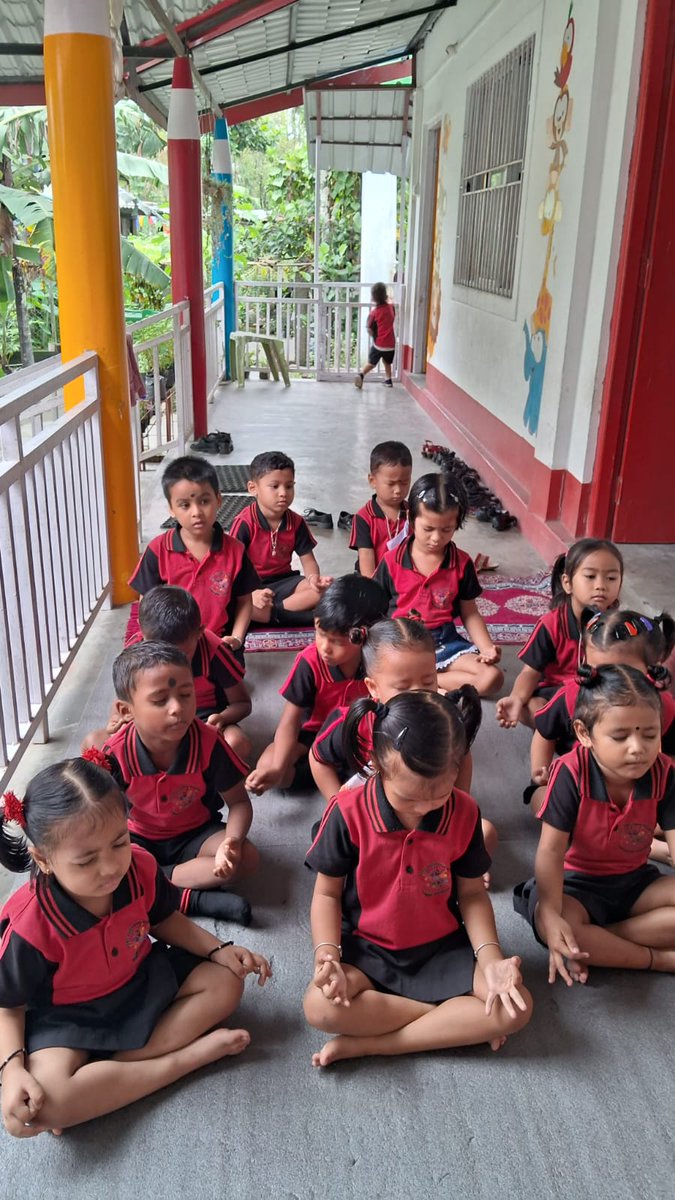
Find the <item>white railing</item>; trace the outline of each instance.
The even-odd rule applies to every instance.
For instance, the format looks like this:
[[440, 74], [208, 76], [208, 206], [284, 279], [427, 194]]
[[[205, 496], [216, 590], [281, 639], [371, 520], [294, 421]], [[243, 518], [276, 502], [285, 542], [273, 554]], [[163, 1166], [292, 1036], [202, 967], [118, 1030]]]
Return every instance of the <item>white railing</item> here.
[[211, 400], [214, 392], [225, 372], [224, 299], [224, 284], [219, 282], [204, 290], [204, 312], [206, 359], [207, 402]]
[[133, 420], [139, 465], [149, 459], [162, 456], [170, 449], [176, 448], [183, 454], [186, 440], [191, 428], [192, 416], [190, 362], [190, 325], [189, 302], [184, 300], [167, 308], [128, 327], [127, 332], [131, 337], [139, 367], [144, 377], [147, 396], [133, 405]]
[[[0, 778], [2, 792], [32, 738], [48, 738], [47, 708], [94, 618], [108, 595], [110, 586], [97, 356], [88, 351], [66, 365], [51, 359], [39, 369], [18, 373], [0, 395]], [[58, 397], [65, 385], [81, 379], [85, 398], [36, 434], [26, 434], [26, 415]]]
[[[238, 329], [280, 337], [284, 342], [286, 356], [292, 372], [322, 380], [351, 379], [367, 356], [369, 345], [365, 322], [372, 305], [370, 297], [371, 283], [324, 282], [320, 284], [244, 280], [235, 284]], [[391, 289], [396, 312], [397, 346], [404, 319], [405, 288], [397, 284]], [[260, 348], [257, 344], [251, 351], [250, 366], [257, 370], [261, 365]], [[396, 379], [401, 378], [401, 354], [396, 352], [393, 371]]]

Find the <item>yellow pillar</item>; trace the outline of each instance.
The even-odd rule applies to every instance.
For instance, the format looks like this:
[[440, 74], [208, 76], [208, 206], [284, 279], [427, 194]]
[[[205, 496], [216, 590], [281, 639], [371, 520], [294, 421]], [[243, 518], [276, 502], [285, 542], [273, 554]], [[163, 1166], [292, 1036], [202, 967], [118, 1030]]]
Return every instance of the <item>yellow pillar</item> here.
[[[64, 362], [89, 349], [98, 353], [101, 397], [101, 414], [113, 605], [127, 602], [135, 596], [126, 583], [137, 562], [138, 548], [120, 245], [112, 60], [108, 0], [45, 0], [44, 66], [53, 195], [61, 342]], [[83, 396], [71, 387], [67, 390], [66, 407], [73, 407]]]

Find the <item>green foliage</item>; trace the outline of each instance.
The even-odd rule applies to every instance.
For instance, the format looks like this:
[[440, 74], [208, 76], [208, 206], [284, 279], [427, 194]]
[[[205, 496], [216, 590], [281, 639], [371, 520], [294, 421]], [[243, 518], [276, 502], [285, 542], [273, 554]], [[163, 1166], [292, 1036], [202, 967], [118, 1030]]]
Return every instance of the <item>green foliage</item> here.
[[132, 100], [126, 98], [119, 101], [115, 107], [116, 139], [118, 150], [126, 154], [138, 155], [153, 159], [165, 150], [167, 142], [166, 131], [157, 126]]
[[119, 175], [128, 181], [141, 179], [154, 181], [168, 188], [168, 167], [163, 163], [139, 156], [125, 153], [118, 150], [117, 155], [117, 165]]

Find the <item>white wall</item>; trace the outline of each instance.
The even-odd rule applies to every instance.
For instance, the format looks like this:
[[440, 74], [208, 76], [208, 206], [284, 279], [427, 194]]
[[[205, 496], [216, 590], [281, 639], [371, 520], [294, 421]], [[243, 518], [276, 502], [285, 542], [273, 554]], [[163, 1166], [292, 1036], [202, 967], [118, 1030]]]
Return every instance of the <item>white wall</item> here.
[[[569, 0], [461, 0], [437, 24], [418, 61], [418, 89], [414, 102], [413, 191], [409, 282], [413, 296], [418, 290], [416, 249], [420, 240], [422, 157], [428, 128], [450, 121], [449, 137], [442, 138], [437, 226], [440, 237], [441, 292], [439, 330], [430, 363], [517, 434], [534, 444], [536, 457], [550, 467], [569, 469], [580, 481], [591, 477], [600, 391], [634, 113], [642, 0], [576, 0], [574, 5], [575, 37], [568, 86], [573, 105], [571, 125], [565, 135], [568, 151], [559, 182], [560, 220], [556, 223], [548, 285], [553, 301], [539, 428], [532, 436], [522, 423], [528, 388], [523, 371], [525, 344], [523, 322], [531, 324], [544, 269], [547, 241], [540, 231], [539, 209], [548, 185], [552, 151], [546, 126], [560, 89], [553, 80], [569, 10]], [[503, 299], [453, 285], [453, 274], [466, 89], [475, 79], [533, 32], [536, 38], [520, 218], [520, 236], [513, 299]], [[413, 303], [405, 341], [412, 342]]]

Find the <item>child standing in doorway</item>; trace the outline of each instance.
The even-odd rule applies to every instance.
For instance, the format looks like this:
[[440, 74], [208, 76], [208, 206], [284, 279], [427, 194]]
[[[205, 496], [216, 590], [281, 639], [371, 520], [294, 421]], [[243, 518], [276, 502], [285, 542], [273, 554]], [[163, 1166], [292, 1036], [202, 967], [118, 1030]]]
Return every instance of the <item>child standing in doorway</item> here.
[[381, 359], [384, 366], [385, 376], [384, 385], [392, 388], [392, 370], [396, 341], [394, 326], [395, 316], [395, 306], [389, 302], [386, 284], [378, 281], [371, 289], [371, 299], [374, 305], [369, 313], [366, 324], [368, 332], [373, 340], [367, 363], [361, 369], [355, 379], [355, 387], [360, 390], [363, 386], [364, 377], [376, 367]]

